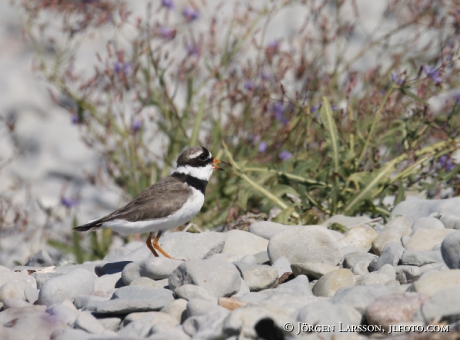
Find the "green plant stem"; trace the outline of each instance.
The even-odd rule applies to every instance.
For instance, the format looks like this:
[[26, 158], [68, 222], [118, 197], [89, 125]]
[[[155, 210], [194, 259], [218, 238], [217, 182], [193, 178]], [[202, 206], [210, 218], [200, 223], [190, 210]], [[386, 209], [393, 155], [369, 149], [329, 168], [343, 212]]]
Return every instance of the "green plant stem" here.
[[367, 138], [364, 146], [357, 163], [358, 167], [360, 165], [365, 155], [371, 139], [373, 135], [377, 122], [380, 118], [381, 113], [383, 109], [383, 108], [392, 92], [397, 86], [394, 82], [387, 92], [379, 108], [376, 113]]

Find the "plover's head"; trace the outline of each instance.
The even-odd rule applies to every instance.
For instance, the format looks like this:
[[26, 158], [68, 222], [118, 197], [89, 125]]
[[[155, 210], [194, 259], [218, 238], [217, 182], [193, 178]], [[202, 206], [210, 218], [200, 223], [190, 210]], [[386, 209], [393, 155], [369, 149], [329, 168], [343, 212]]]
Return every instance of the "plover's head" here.
[[205, 148], [201, 146], [196, 146], [191, 148], [190, 148], [181, 153], [177, 160], [177, 168], [175, 172], [190, 175], [194, 177], [199, 179], [208, 181], [213, 172], [214, 169], [223, 170], [216, 165], [222, 162], [221, 161], [213, 157], [211, 153]]

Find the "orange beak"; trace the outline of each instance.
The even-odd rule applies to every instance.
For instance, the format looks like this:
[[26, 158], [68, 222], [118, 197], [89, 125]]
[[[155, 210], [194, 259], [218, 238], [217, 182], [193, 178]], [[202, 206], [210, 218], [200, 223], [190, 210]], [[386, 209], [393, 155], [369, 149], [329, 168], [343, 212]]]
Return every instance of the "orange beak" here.
[[212, 161], [212, 166], [213, 164], [214, 169], [223, 171], [225, 170], [217, 166], [217, 164], [226, 164], [226, 163], [218, 159], [214, 158], [213, 163]]

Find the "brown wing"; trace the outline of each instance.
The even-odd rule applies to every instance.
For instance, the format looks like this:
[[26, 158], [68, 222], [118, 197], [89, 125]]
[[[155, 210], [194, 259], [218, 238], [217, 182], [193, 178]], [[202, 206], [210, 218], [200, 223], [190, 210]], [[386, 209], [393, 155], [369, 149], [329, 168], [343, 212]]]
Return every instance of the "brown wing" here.
[[123, 219], [131, 222], [147, 220], [165, 217], [170, 215], [180, 209], [192, 192], [187, 184], [174, 177], [166, 177], [155, 184], [149, 187], [144, 190], [130, 202], [126, 205], [110, 214], [97, 220], [75, 228], [74, 229], [78, 231], [83, 231], [94, 230], [100, 228], [104, 222], [117, 219]]

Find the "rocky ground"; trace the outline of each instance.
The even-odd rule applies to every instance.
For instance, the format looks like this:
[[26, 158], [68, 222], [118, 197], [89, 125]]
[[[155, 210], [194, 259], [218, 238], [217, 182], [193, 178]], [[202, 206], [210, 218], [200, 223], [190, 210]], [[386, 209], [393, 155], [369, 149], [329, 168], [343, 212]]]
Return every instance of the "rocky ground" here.
[[394, 208], [390, 221], [384, 225], [364, 217], [335, 216], [324, 224], [338, 223], [347, 229], [345, 234], [320, 226], [287, 226], [270, 222], [258, 222], [251, 225], [248, 231], [232, 230], [225, 233], [207, 232], [196, 234], [180, 232], [167, 234], [160, 241], [161, 246], [178, 260], [154, 257], [143, 243], [135, 242], [111, 250], [104, 260], [75, 265], [55, 267], [46, 251], [40, 251], [24, 266], [13, 268], [0, 267], [0, 339], [7, 339], [238, 339], [286, 339], [297, 337], [316, 339], [352, 339], [399, 334], [403, 338], [415, 336], [455, 338], [460, 330], [460, 198], [443, 200], [403, 202]]

